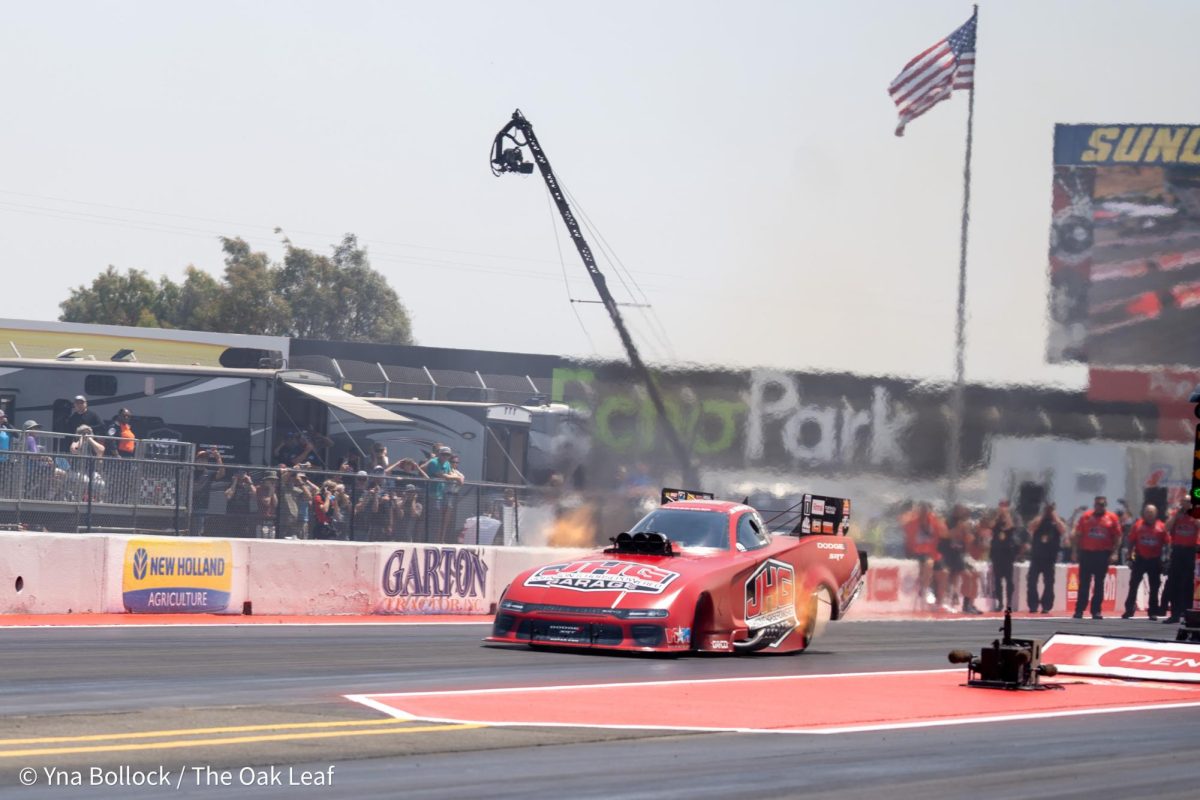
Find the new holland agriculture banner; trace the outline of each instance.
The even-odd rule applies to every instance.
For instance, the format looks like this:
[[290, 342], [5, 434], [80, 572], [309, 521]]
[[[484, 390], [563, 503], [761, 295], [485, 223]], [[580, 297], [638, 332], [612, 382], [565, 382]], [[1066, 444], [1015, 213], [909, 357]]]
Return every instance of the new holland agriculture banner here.
[[1049, 361], [1083, 361], [1092, 365], [1133, 367], [1200, 366], [1200, 125], [1186, 124], [1056, 125], [1050, 259], [1050, 329], [1047, 351]]
[[233, 565], [231, 544], [226, 541], [207, 542], [142, 540], [133, 539], [127, 543], [124, 562], [122, 582], [123, 600], [126, 610], [133, 612], [164, 613], [217, 612], [227, 609], [231, 594]]

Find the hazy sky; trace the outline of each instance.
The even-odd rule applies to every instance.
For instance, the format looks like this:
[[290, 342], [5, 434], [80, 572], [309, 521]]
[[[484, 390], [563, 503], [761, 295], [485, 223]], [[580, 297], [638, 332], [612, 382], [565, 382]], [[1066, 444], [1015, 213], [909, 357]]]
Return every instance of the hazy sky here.
[[[972, 5], [956, 0], [889, 2], [279, 2], [8, 2], [0, 31], [0, 74], [4, 74], [0, 224], [8, 317], [54, 319], [69, 287], [88, 282], [108, 264], [178, 277], [188, 263], [216, 273], [223, 267], [217, 235], [241, 236], [279, 257], [278, 225], [296, 244], [325, 250], [345, 232], [357, 233], [410, 310], [421, 345], [618, 356], [621, 348], [600, 305], [569, 305], [563, 264], [573, 297], [594, 300], [594, 292], [537, 176], [492, 177], [486, 160], [492, 137], [519, 106], [533, 124], [563, 182], [649, 299], [665, 338], [645, 311], [626, 311], [649, 360], [847, 370], [941, 378], [951, 375], [966, 98], [961, 92], [894, 136], [895, 113], [885, 88], [906, 61], [969, 18]], [[1199, 3], [993, 0], [980, 8], [968, 298], [968, 379], [1082, 384], [1083, 368], [1045, 365], [1045, 310], [1054, 122], [1196, 122]], [[611, 264], [601, 263], [622, 299], [629, 299]]]

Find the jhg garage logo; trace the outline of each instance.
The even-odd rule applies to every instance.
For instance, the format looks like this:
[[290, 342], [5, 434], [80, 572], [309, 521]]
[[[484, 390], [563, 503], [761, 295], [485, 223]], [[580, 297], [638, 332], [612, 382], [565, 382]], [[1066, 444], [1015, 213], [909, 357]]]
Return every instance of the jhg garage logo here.
[[148, 562], [148, 555], [146, 549], [138, 547], [134, 554], [133, 561], [133, 575], [136, 580], [141, 581], [146, 577]]
[[127, 544], [122, 582], [123, 602], [126, 610], [133, 612], [166, 613], [223, 611], [229, 606], [232, 584], [232, 549], [229, 542], [185, 542], [142, 540], [132, 540]]
[[564, 563], [542, 567], [529, 576], [524, 582], [524, 586], [566, 589], [580, 591], [614, 591], [659, 594], [680, 575], [675, 572], [647, 565], [620, 561], [595, 560]]
[[799, 625], [795, 607], [796, 597], [795, 569], [792, 565], [769, 558], [751, 574], [745, 583], [745, 612], [747, 627], [752, 631], [763, 630], [774, 648]]

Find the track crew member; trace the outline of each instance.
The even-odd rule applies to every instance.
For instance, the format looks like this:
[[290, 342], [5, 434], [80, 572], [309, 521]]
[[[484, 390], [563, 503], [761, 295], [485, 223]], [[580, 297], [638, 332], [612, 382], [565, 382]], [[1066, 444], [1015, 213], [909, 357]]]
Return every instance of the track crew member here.
[[1180, 507], [1167, 525], [1170, 541], [1170, 558], [1168, 568], [1168, 597], [1163, 598], [1164, 606], [1169, 605], [1169, 617], [1163, 622], [1168, 625], [1179, 623], [1184, 612], [1192, 607], [1195, 563], [1200, 522], [1192, 515], [1193, 509]]
[[1125, 604], [1124, 620], [1134, 616], [1136, 597], [1143, 575], [1148, 577], [1150, 595], [1148, 606], [1149, 619], [1157, 619], [1160, 612], [1159, 593], [1163, 553], [1168, 539], [1166, 527], [1157, 517], [1157, 508], [1150, 503], [1143, 508], [1142, 515], [1132, 526], [1129, 536], [1128, 558], [1131, 565], [1130, 585]]
[[1114, 562], [1122, 536], [1121, 524], [1116, 514], [1107, 510], [1107, 499], [1102, 496], [1096, 496], [1093, 509], [1082, 514], [1076, 524], [1074, 544], [1078, 552], [1079, 584], [1074, 614], [1074, 619], [1082, 619], [1084, 610], [1090, 601], [1092, 619], [1102, 619], [1101, 608], [1103, 602], [1104, 582], [1110, 562]]
[[[1030, 612], [1037, 612], [1040, 603], [1041, 613], [1048, 614], [1054, 606], [1055, 598], [1055, 568], [1062, 545], [1062, 538], [1066, 532], [1066, 525], [1056, 512], [1055, 503], [1047, 503], [1044, 507], [1042, 513], [1030, 523], [1031, 538], [1027, 584], [1027, 603]], [[1042, 582], [1039, 602], [1038, 579]]]
[[[917, 603], [923, 601], [929, 605], [934, 605], [941, 600], [943, 586], [946, 582], [946, 576], [939, 549], [939, 541], [947, 535], [946, 525], [933, 511], [929, 502], [921, 502], [916, 509], [905, 517], [902, 524], [905, 535], [906, 556], [919, 561]], [[935, 595], [931, 590], [931, 584], [936, 570], [937, 574], [939, 592]]]

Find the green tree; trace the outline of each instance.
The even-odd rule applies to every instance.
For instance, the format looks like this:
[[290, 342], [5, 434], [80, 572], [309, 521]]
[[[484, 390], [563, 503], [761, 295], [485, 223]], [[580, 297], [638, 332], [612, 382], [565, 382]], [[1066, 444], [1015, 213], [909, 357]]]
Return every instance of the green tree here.
[[225, 254], [224, 290], [220, 296], [216, 316], [216, 330], [233, 333], [279, 335], [285, 335], [290, 313], [285, 301], [276, 294], [276, 271], [265, 253], [253, 252], [245, 241], [239, 238], [223, 238], [222, 243]]
[[274, 335], [305, 338], [404, 344], [412, 343], [410, 320], [404, 306], [384, 276], [370, 267], [366, 251], [352, 234], [347, 234], [328, 256], [295, 246], [286, 239], [283, 263], [274, 265], [266, 253], [254, 251], [242, 238], [221, 237], [225, 266], [221, 280], [190, 265], [181, 284], [163, 276], [156, 285], [143, 271], [129, 270], [124, 276], [111, 266], [87, 287], [80, 286], [61, 304], [63, 321]]
[[124, 274], [119, 273], [111, 264], [107, 269], [94, 279], [90, 287], [80, 286], [70, 290], [70, 296], [59, 305], [62, 310], [60, 320], [67, 322], [98, 323], [127, 326], [160, 327], [160, 322], [155, 313], [155, 302], [159, 292], [158, 288], [145, 272], [131, 268]]

